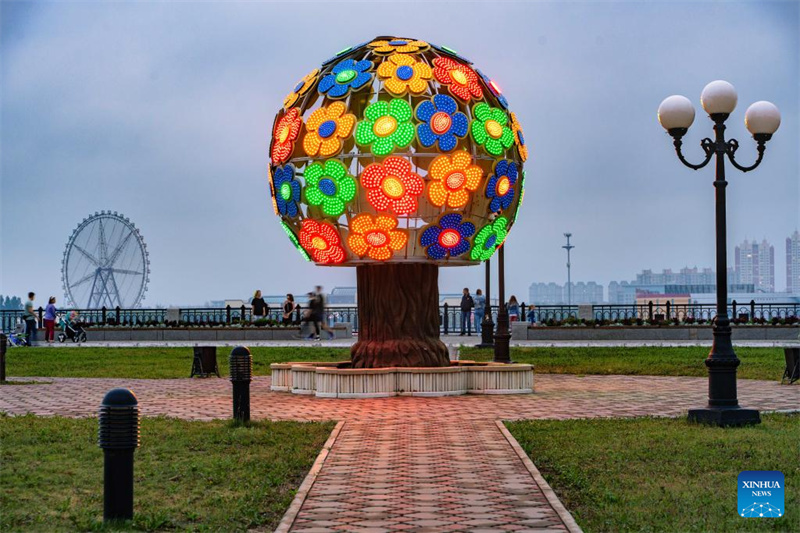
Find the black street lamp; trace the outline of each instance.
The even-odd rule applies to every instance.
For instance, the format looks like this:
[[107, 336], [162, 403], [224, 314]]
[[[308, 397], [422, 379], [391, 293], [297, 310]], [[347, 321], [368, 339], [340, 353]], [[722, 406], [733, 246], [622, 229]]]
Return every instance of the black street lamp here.
[[503, 363], [511, 363], [509, 345], [510, 338], [509, 327], [509, 317], [505, 299], [504, 260], [504, 256], [505, 242], [499, 247], [498, 254], [498, 288], [499, 298], [497, 322], [497, 330], [494, 336], [494, 356], [493, 361]]
[[481, 328], [481, 343], [475, 346], [478, 348], [494, 348], [493, 335], [494, 325], [492, 317], [490, 282], [490, 259], [485, 260], [485, 300], [484, 315], [480, 326]]
[[731, 330], [727, 307], [726, 189], [725, 168], [726, 155], [734, 167], [744, 172], [755, 169], [762, 161], [766, 143], [781, 124], [779, 110], [770, 102], [762, 101], [752, 104], [745, 113], [745, 124], [757, 143], [758, 158], [752, 166], [742, 166], [734, 158], [739, 145], [735, 139], [725, 140], [725, 121], [736, 106], [737, 96], [735, 89], [729, 82], [719, 80], [707, 84], [701, 95], [701, 104], [714, 123], [715, 139], [705, 138], [700, 142], [706, 158], [699, 164], [695, 165], [688, 162], [681, 152], [682, 139], [694, 120], [694, 108], [686, 97], [674, 95], [664, 100], [659, 107], [658, 116], [661, 124], [673, 138], [678, 157], [683, 164], [695, 170], [705, 167], [716, 156], [716, 177], [714, 183], [716, 194], [716, 258], [717, 310], [713, 325], [713, 344], [705, 363], [709, 372], [709, 387], [708, 406], [689, 410], [689, 421], [725, 426], [756, 424], [760, 422], [759, 412], [754, 409], [743, 409], [738, 405], [736, 374], [740, 361], [735, 354], [731, 339]]

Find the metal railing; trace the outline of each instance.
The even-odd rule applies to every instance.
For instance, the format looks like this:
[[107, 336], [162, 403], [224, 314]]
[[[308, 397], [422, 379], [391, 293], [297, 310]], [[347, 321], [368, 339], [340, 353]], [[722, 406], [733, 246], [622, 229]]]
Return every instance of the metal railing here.
[[[247, 306], [233, 307], [220, 308], [94, 309], [76, 309], [83, 324], [125, 327], [169, 326], [223, 326], [253, 323], [252, 308]], [[651, 302], [641, 304], [619, 305], [600, 304], [592, 306], [592, 314], [595, 321], [616, 322], [637, 321], [657, 322], [678, 320], [683, 323], [710, 322], [716, 315], [716, 306], [712, 304], [681, 304]], [[774, 320], [800, 318], [800, 303], [758, 303], [752, 301], [743, 305], [734, 301], [728, 306], [729, 317], [740, 322], [770, 322]], [[523, 302], [518, 306], [517, 320], [545, 323], [552, 321], [556, 323], [578, 319], [578, 306], [554, 305], [529, 306]], [[345, 323], [351, 324], [354, 333], [359, 329], [358, 307], [354, 306], [330, 305], [326, 309], [325, 320], [329, 326]], [[439, 309], [441, 334], [460, 333], [461, 312], [459, 306], [444, 304]], [[12, 331], [22, 320], [23, 310], [0, 310], [0, 329], [5, 332]], [[268, 324], [282, 324], [283, 316], [281, 308], [270, 308], [266, 317]], [[302, 321], [302, 309], [297, 309], [289, 323], [296, 325]], [[474, 320], [474, 313], [469, 313], [473, 331], [480, 331]], [[493, 323], [497, 323], [497, 306], [491, 306]], [[40, 307], [37, 311], [40, 325], [45, 311]], [[74, 309], [60, 309], [59, 314], [68, 314]]]

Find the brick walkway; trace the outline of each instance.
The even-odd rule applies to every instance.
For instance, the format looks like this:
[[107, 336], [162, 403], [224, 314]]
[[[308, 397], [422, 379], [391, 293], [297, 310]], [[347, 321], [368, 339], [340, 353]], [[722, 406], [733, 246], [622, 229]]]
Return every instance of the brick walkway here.
[[[304, 532], [345, 531], [361, 532], [396, 531], [438, 532], [451, 531], [565, 531], [567, 526], [494, 422], [498, 420], [547, 418], [618, 417], [685, 414], [687, 408], [703, 405], [708, 391], [706, 378], [630, 376], [577, 376], [544, 374], [535, 377], [536, 394], [516, 396], [470, 396], [439, 398], [400, 397], [365, 400], [319, 399], [269, 391], [270, 378], [256, 378], [251, 385], [252, 417], [280, 420], [342, 420], [346, 422], [293, 523], [292, 531]], [[94, 416], [105, 392], [114, 387], [126, 386], [136, 392], [144, 416], [164, 415], [199, 420], [231, 417], [230, 383], [224, 379], [129, 380], [125, 379], [23, 378], [47, 383], [0, 387], [0, 411], [15, 414]], [[739, 380], [740, 404], [764, 410], [791, 410], [800, 408], [800, 387], [781, 386], [776, 382]], [[145, 447], [149, 436], [144, 434], [141, 441]]]

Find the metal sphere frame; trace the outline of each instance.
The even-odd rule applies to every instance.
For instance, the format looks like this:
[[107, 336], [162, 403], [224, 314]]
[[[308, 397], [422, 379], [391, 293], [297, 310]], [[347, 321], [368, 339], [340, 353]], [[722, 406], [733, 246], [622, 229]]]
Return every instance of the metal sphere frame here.
[[66, 300], [72, 307], [99, 308], [138, 308], [145, 297], [150, 271], [149, 253], [139, 229], [124, 215], [109, 211], [102, 211], [83, 219], [69, 238], [62, 259], [62, 284]]
[[[497, 219], [504, 218], [502, 231], [493, 234], [506, 236], [513, 225], [523, 196], [524, 180], [523, 164], [528, 151], [521, 128], [497, 84], [453, 50], [413, 39], [379, 36], [372, 40], [341, 51], [298, 82], [274, 120], [271, 139], [270, 192], [274, 209], [290, 239], [306, 259], [327, 266], [355, 266], [380, 262], [432, 262], [441, 266], [475, 265], [491, 256], [503, 242], [499, 239], [492, 240], [494, 247], [480, 256], [472, 253], [477, 236]], [[399, 158], [411, 164], [411, 173], [421, 178], [423, 190], [415, 195], [413, 208], [397, 210], [396, 205], [378, 205], [372, 200], [380, 194], [365, 186], [371, 165], [387, 165], [392, 158]], [[468, 193], [468, 199], [460, 192], [460, 202], [432, 200], [433, 164], [444, 156], [452, 157], [463, 152], [469, 155], [469, 165], [480, 168], [480, 180], [459, 189]], [[352, 238], [354, 218], [362, 214], [393, 219], [397, 224], [385, 233], [396, 232], [397, 245], [388, 257], [366, 252], [360, 238]], [[319, 192], [309, 190], [316, 188], [321, 167], [331, 161], [340, 163], [355, 183], [355, 195], [343, 204], [337, 202], [332, 214], [327, 214]], [[390, 104], [397, 100], [407, 103], [394, 115], [412, 112], [408, 120], [399, 124], [393, 119], [373, 121], [373, 132], [396, 127], [390, 134], [403, 136], [387, 154], [359, 141], [369, 137], [366, 114], [378, 101]], [[447, 254], [443, 257], [430, 257], [427, 239], [421, 239], [425, 230], [441, 223], [441, 217], [452, 213], [461, 215], [460, 222], [470, 224], [460, 235], [450, 232], [437, 244], [449, 244], [463, 239], [469, 241], [469, 249], [459, 254]], [[337, 252], [336, 260], [321, 260], [308, 245], [315, 241], [302, 238], [308, 219], [332, 227], [336, 232], [343, 254]], [[490, 125], [509, 144], [493, 155], [478, 141], [482, 134], [474, 112], [480, 104], [479, 114], [493, 108], [502, 123]], [[429, 147], [430, 138], [422, 139], [435, 127], [452, 129], [457, 116], [467, 127], [452, 149], [442, 150], [441, 135]], [[428, 107], [437, 94], [456, 103], [455, 111], [448, 114], [438, 110], [429, 128], [420, 117], [422, 104]], [[321, 124], [314, 114], [322, 109], [329, 109], [340, 102], [345, 106], [339, 115], [346, 124], [328, 120]], [[341, 96], [330, 97], [340, 79], [356, 81], [364, 74], [371, 78], [357, 88], [351, 87]], [[511, 186], [495, 170], [502, 160], [515, 166]], [[416, 50], [398, 51], [414, 45], [376, 47], [375, 42], [396, 43], [420, 43]], [[334, 143], [328, 155], [322, 154], [326, 142], [339, 136], [342, 129], [348, 133], [339, 137], [340, 149]], [[466, 85], [443, 83], [443, 72], [451, 73]], [[495, 201], [499, 194], [509, 190], [514, 194], [510, 201]], [[341, 64], [353, 61], [352, 73], [341, 73]], [[327, 192], [342, 190], [328, 179]], [[405, 75], [414, 83], [398, 90]], [[446, 184], [466, 185], [462, 176]], [[295, 141], [284, 149], [280, 142], [292, 137]], [[314, 165], [313, 176], [314, 183], [309, 183], [309, 170]], [[286, 200], [296, 205], [284, 210]], [[319, 152], [308, 154], [320, 143]], [[457, 170], [438, 181], [446, 181]], [[470, 91], [469, 98], [458, 97]], [[450, 166], [439, 174], [454, 170]]]

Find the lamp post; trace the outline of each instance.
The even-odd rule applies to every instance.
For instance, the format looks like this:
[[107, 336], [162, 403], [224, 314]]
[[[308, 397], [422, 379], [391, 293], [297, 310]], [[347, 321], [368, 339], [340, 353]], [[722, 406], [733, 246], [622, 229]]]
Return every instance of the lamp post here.
[[567, 285], [568, 295], [568, 306], [571, 306], [571, 269], [570, 252], [575, 246], [570, 244], [571, 233], [563, 233], [567, 240], [567, 244], [561, 247], [567, 250], [567, 259], [568, 281]]
[[731, 339], [730, 320], [727, 313], [726, 183], [725, 174], [725, 159], [726, 155], [734, 167], [744, 172], [755, 169], [762, 161], [766, 143], [780, 126], [780, 112], [771, 102], [761, 101], [752, 104], [745, 113], [745, 123], [757, 144], [758, 157], [752, 166], [743, 166], [734, 159], [739, 143], [736, 139], [724, 140], [725, 122], [737, 104], [737, 93], [730, 83], [719, 80], [710, 83], [702, 90], [701, 104], [714, 123], [715, 139], [705, 138], [700, 142], [706, 158], [700, 163], [695, 165], [687, 161], [681, 151], [682, 139], [694, 120], [694, 109], [690, 101], [684, 96], [674, 95], [667, 98], [659, 105], [658, 116], [661, 124], [673, 138], [677, 156], [684, 165], [695, 170], [703, 168], [715, 157], [716, 177], [714, 182], [716, 202], [716, 229], [717, 311], [713, 326], [713, 344], [705, 363], [709, 372], [709, 387], [708, 406], [689, 410], [689, 421], [725, 426], [756, 424], [760, 422], [759, 412], [754, 409], [744, 409], [738, 405], [736, 375], [740, 361], [735, 354]]
[[503, 363], [511, 363], [509, 345], [510, 338], [509, 327], [509, 317], [505, 299], [504, 260], [504, 256], [505, 242], [498, 248], [498, 294], [499, 298], [498, 311], [497, 330], [494, 336], [494, 356], [493, 361]]
[[485, 260], [485, 301], [484, 314], [481, 325], [481, 342], [475, 347], [482, 348], [494, 348], [493, 336], [494, 324], [492, 318], [491, 306], [490, 275], [490, 259]]

